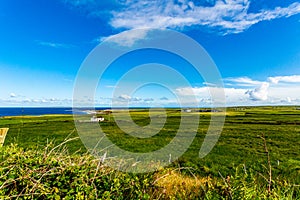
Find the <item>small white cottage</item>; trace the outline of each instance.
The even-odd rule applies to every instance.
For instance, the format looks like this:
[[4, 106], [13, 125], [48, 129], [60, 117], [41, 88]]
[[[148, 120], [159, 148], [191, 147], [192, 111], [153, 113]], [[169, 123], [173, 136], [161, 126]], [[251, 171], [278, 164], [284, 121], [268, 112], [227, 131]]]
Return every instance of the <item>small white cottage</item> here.
[[92, 122], [103, 122], [104, 120], [104, 118], [102, 117], [98, 117], [94, 116], [89, 120]]

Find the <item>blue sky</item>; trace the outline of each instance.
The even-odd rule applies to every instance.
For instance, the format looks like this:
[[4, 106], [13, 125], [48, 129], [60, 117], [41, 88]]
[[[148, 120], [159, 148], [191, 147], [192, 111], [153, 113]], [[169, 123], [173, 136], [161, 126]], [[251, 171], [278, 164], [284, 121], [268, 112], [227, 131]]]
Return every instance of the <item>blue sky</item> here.
[[[0, 71], [1, 75], [0, 84], [0, 106], [72, 106], [73, 85], [82, 62], [90, 52], [102, 41], [124, 31], [139, 28], [166, 28], [178, 31], [192, 38], [204, 47], [216, 64], [222, 76], [225, 88], [226, 100], [228, 105], [300, 105], [300, 2], [291, 0], [280, 0], [276, 1], [262, 0], [162, 0], [158, 1], [142, 0], [37, 0], [2, 0], [0, 4]], [[209, 105], [210, 99], [208, 92], [209, 85], [204, 83], [201, 77], [191, 75], [193, 71], [183, 62], [167, 62], [173, 55], [163, 54], [155, 61], [181, 68], [182, 72], [190, 75], [191, 87], [187, 87], [174, 84], [174, 90], [170, 91], [157, 85], [147, 86], [134, 93], [121, 93], [116, 97], [120, 104], [124, 101], [131, 101], [133, 105], [141, 106], [148, 105], [164, 105], [169, 106], [176, 105], [175, 98], [177, 94], [189, 96], [192, 89], [202, 106]], [[115, 69], [107, 72], [107, 76], [102, 81], [104, 85], [96, 92], [95, 104], [99, 106], [109, 106], [112, 99], [111, 93], [122, 70], [117, 71], [121, 64], [116, 64]], [[149, 62], [149, 57], [155, 56], [157, 52], [144, 52], [135, 59], [134, 55], [121, 61], [131, 66]], [[147, 37], [147, 32], [124, 41], [133, 43], [143, 37]]]

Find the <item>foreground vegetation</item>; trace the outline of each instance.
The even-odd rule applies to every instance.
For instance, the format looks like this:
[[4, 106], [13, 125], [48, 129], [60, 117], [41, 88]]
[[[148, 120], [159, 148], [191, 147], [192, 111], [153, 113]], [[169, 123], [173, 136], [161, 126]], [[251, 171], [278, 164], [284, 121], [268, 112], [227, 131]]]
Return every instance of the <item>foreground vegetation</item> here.
[[1, 157], [0, 182], [0, 198], [5, 199], [17, 198], [26, 199], [124, 199], [214, 199], [295, 199], [299, 198], [299, 189], [294, 185], [284, 180], [276, 179], [272, 181], [272, 189], [268, 191], [268, 182], [262, 180], [259, 174], [252, 169], [246, 169], [246, 166], [238, 166], [235, 173], [229, 176], [219, 178], [209, 177], [200, 177], [194, 174], [193, 169], [189, 168], [169, 168], [163, 169], [154, 173], [138, 174], [123, 173], [104, 166], [100, 161], [87, 154], [81, 155], [73, 154], [69, 155], [63, 145], [55, 146], [49, 144], [42, 150], [26, 150], [16, 145], [10, 145], [0, 149]]
[[[197, 135], [187, 152], [170, 166], [153, 173], [143, 174], [131, 174], [119, 172], [106, 167], [98, 160], [87, 154], [85, 148], [79, 139], [72, 139], [66, 143], [66, 138], [77, 137], [72, 116], [59, 115], [28, 117], [7, 117], [0, 119], [0, 127], [10, 127], [4, 147], [0, 149], [1, 162], [0, 175], [0, 198], [22, 197], [35, 198], [58, 198], [119, 199], [193, 199], [197, 198], [220, 199], [300, 199], [300, 154], [299, 150], [300, 142], [300, 111], [293, 107], [244, 107], [242, 108], [228, 108], [226, 116], [226, 122], [221, 136], [217, 144], [209, 155], [202, 159], [198, 158], [199, 150], [209, 124], [210, 115], [219, 113], [201, 112], [194, 110], [189, 115], [199, 114], [201, 120]], [[134, 152], [145, 152], [154, 150], [163, 146], [174, 137], [174, 132], [178, 127], [181, 111], [170, 108], [167, 112], [167, 123], [159, 134], [149, 139], [138, 140], [122, 132], [114, 122], [110, 115], [105, 115], [106, 121], [100, 124], [111, 140], [121, 147]], [[131, 115], [135, 122], [141, 126], [147, 125], [150, 121], [146, 110], [132, 110]]]

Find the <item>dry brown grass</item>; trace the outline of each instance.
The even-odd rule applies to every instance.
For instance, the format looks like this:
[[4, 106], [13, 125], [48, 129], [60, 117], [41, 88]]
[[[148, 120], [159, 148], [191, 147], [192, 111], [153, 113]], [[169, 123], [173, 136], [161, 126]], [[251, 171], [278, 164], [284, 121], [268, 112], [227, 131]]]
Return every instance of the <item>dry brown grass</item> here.
[[180, 169], [173, 169], [175, 170], [171, 170], [165, 171], [156, 175], [156, 181], [153, 183], [160, 188], [160, 197], [164, 199], [189, 199], [189, 197], [203, 196], [203, 193], [205, 193], [205, 188], [207, 188], [207, 186], [211, 184], [212, 179], [210, 177], [206, 177], [204, 178], [195, 176], [191, 171], [191, 175], [185, 175], [180, 172]]

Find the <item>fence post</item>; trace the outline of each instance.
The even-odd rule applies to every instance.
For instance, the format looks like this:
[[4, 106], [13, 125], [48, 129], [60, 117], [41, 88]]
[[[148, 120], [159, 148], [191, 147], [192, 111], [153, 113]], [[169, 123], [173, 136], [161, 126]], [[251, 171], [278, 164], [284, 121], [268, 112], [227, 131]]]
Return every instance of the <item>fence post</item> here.
[[5, 139], [6, 136], [9, 129], [10, 128], [0, 128], [0, 147], [2, 147], [4, 143]]

